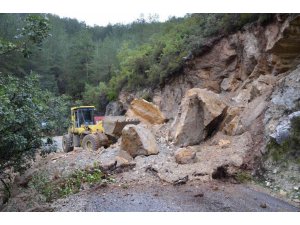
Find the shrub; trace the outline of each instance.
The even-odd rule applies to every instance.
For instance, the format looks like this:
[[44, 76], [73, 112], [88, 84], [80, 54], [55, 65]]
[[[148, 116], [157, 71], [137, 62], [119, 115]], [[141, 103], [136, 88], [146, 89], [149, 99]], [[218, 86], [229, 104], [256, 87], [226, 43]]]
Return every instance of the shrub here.
[[94, 166], [94, 167], [84, 170], [77, 170], [72, 174], [65, 178], [59, 180], [55, 180], [51, 181], [45, 174], [41, 173], [35, 175], [31, 181], [29, 186], [44, 196], [46, 201], [49, 202], [53, 201], [55, 199], [66, 197], [71, 194], [79, 193], [81, 186], [86, 183], [90, 185], [95, 184], [102, 184], [114, 181], [113, 179], [106, 174], [102, 172], [99, 168]]

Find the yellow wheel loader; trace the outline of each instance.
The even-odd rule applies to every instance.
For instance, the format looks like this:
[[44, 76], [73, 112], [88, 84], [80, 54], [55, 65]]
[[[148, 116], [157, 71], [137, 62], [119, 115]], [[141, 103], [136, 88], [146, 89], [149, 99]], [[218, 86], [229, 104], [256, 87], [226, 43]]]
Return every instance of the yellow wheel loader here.
[[64, 152], [68, 152], [72, 151], [76, 147], [82, 147], [87, 150], [96, 150], [103, 146], [107, 147], [111, 144], [117, 141], [121, 134], [122, 129], [128, 124], [137, 124], [140, 122], [134, 119], [130, 119], [123, 116], [106, 116], [103, 120], [96, 123], [94, 119], [95, 106], [80, 106], [78, 107], [71, 107], [71, 126], [68, 130], [68, 134], [63, 136], [62, 145]]

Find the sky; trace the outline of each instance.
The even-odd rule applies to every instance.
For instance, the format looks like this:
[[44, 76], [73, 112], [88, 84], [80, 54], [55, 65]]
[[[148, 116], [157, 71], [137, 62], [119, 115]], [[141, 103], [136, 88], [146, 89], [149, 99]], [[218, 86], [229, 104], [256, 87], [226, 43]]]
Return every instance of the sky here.
[[148, 15], [159, 14], [159, 21], [165, 21], [171, 16], [181, 17], [188, 13], [205, 13], [209, 12], [213, 13], [228, 12], [259, 12], [263, 13], [268, 12], [299, 12], [299, 0], [286, 0], [282, 1], [272, 0], [0, 0], [0, 12], [15, 13], [25, 12], [30, 13], [51, 13], [63, 17], [75, 18], [80, 21], [84, 21], [87, 25], [93, 26], [95, 24], [101, 26], [105, 26], [108, 24], [122, 23], [124, 24], [129, 23], [139, 18], [143, 14], [146, 19]]
[[[75, 18], [91, 26], [95, 24], [101, 26], [105, 26], [110, 23], [110, 24], [121, 23], [125, 24], [130, 23], [141, 17], [142, 13], [146, 19], [150, 15], [158, 14], [160, 21], [166, 21], [170, 16], [182, 17], [189, 11], [188, 7], [178, 7], [174, 1], [171, 5], [169, 1], [161, 0], [150, 0], [152, 1], [139, 0], [67, 0], [0, 0], [6, 3], [1, 4], [0, 11], [10, 12], [28, 12], [51, 13], [63, 17]], [[190, 1], [192, 0], [185, 0]]]
[[115, 23], [127, 24], [138, 19], [139, 18], [143, 18], [147, 20], [150, 16], [158, 15], [158, 20], [162, 22], [168, 20], [170, 16], [171, 17], [173, 16], [178, 17], [182, 17], [187, 13], [183, 12], [167, 13], [168, 12], [163, 13], [163, 12], [159, 13], [155, 12], [139, 13], [139, 12], [127, 14], [126, 13], [118, 14], [117, 16], [114, 14], [103, 11], [104, 12], [94, 13], [87, 13], [81, 12], [83, 13], [64, 12], [60, 12], [54, 13], [57, 15], [61, 17], [75, 18], [80, 21], [84, 21], [87, 25], [92, 26], [96, 25], [101, 26], [105, 26], [109, 24], [117, 24]]

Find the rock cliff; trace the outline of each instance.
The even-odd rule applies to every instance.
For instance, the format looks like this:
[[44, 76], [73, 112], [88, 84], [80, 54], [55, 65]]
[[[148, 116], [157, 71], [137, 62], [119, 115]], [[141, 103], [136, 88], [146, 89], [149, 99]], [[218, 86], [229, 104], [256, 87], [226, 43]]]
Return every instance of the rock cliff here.
[[[146, 93], [151, 93], [152, 101], [162, 111], [168, 122], [166, 126], [169, 132], [167, 139], [179, 147], [195, 145], [204, 145], [212, 135], [219, 134], [236, 137], [247, 133], [247, 145], [239, 163], [238, 167], [258, 172], [263, 162], [270, 159], [268, 152], [270, 142], [283, 126], [289, 132], [290, 117], [300, 110], [300, 71], [298, 66], [300, 62], [300, 16], [295, 15], [286, 17], [277, 16], [272, 22], [264, 26], [253, 24], [248, 25], [239, 31], [228, 36], [215, 38], [207, 42], [207, 50], [200, 55], [192, 57], [186, 64], [182, 73], [170, 78], [165, 85], [154, 90], [146, 90], [136, 93], [121, 92], [119, 99], [127, 110], [133, 98], [142, 97]], [[299, 181], [299, 175], [292, 181], [284, 181], [290, 185], [283, 185], [278, 181], [278, 186], [284, 186], [286, 191], [291, 191], [292, 185]], [[264, 175], [273, 169], [276, 162], [271, 160], [272, 162], [263, 166]], [[293, 164], [292, 171], [299, 171], [299, 164]], [[228, 148], [235, 149], [234, 145], [229, 144]]]

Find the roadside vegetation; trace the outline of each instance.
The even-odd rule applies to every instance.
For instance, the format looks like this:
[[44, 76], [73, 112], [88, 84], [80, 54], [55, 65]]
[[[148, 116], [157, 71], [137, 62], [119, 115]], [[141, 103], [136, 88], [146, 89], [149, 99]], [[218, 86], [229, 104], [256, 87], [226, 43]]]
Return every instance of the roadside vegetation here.
[[[66, 107], [69, 103], [69, 98], [65, 96], [55, 96], [55, 94], [47, 90], [43, 90], [40, 84], [39, 76], [33, 72], [25, 76], [19, 76], [10, 71], [1, 71], [0, 74], [0, 137], [0, 180], [6, 196], [10, 197], [10, 184], [11, 178], [10, 176], [12, 172], [22, 172], [29, 167], [31, 160], [35, 158], [37, 151], [45, 146], [41, 139], [53, 134], [62, 132], [68, 126], [68, 120], [66, 120]], [[31, 49], [40, 47], [44, 39], [48, 37], [49, 27], [48, 19], [38, 15], [32, 15], [24, 18], [25, 24], [19, 29], [20, 33], [15, 36], [15, 41], [4, 40], [0, 35], [0, 62], [5, 64], [7, 57], [16, 54], [25, 59], [31, 57], [32, 53]]]
[[40, 194], [41, 194], [46, 202], [51, 202], [56, 199], [63, 198], [73, 194], [77, 193], [86, 186], [97, 185], [105, 186], [109, 183], [115, 181], [109, 175], [103, 172], [97, 167], [92, 167], [94, 168], [90, 168], [83, 170], [77, 170], [72, 174], [65, 178], [54, 177], [56, 179], [50, 180], [44, 173], [39, 173], [33, 176], [33, 177], [29, 184], [29, 187], [35, 190]]

